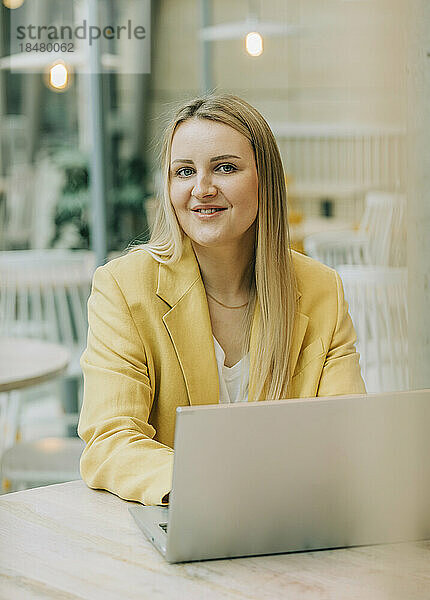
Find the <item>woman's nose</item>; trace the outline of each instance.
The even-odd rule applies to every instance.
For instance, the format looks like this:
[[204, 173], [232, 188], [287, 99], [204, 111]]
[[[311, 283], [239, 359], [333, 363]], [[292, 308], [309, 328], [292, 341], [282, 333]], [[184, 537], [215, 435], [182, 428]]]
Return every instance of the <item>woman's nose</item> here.
[[196, 182], [193, 188], [192, 193], [193, 197], [200, 198], [209, 196], [211, 197], [216, 195], [217, 190], [210, 178], [210, 177], [203, 175], [196, 178]]

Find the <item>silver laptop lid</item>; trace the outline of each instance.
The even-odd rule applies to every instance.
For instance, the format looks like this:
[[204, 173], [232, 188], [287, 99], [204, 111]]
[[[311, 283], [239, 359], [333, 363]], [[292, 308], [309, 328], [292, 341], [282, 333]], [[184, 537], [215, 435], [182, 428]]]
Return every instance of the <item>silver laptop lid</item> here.
[[177, 412], [173, 490], [171, 494], [166, 558], [171, 561], [181, 561], [421, 539], [430, 537], [430, 390], [423, 391], [310, 399], [179, 408]]

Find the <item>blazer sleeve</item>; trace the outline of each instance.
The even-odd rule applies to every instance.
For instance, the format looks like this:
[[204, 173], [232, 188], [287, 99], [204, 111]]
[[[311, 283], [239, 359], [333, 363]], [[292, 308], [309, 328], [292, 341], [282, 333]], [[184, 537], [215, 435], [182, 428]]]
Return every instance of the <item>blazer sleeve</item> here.
[[326, 396], [350, 394], [366, 393], [365, 385], [361, 375], [359, 360], [359, 355], [355, 348], [355, 343], [357, 338], [344, 296], [343, 286], [339, 275], [335, 272], [337, 291], [337, 319], [330, 346], [327, 354], [319, 384], [317, 396]]
[[171, 489], [173, 465], [173, 450], [154, 440], [155, 430], [148, 422], [152, 404], [153, 394], [149, 377], [144, 346], [123, 293], [107, 265], [97, 269], [94, 276], [92, 290], [88, 303], [89, 328], [87, 346], [81, 358], [81, 364], [84, 376], [84, 396], [77, 434], [86, 442], [80, 464], [82, 477], [89, 487], [108, 490], [124, 499], [138, 501], [146, 505], [163, 504], [162, 499]]

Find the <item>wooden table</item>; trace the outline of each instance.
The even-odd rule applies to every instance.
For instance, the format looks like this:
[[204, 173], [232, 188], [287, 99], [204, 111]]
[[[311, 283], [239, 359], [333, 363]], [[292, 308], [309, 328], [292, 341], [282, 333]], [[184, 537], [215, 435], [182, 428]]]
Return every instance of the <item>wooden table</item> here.
[[246, 600], [430, 600], [430, 542], [378, 546], [211, 561], [169, 565], [146, 539], [137, 527], [128, 512], [126, 502], [107, 492], [90, 490], [82, 481], [77, 481], [14, 493], [0, 497], [0, 597], [16, 600], [84, 600], [145, 600]]
[[19, 389], [41, 383], [52, 378], [61, 373], [67, 368], [70, 358], [69, 351], [62, 346], [35, 339], [13, 338], [0, 337], [0, 392], [4, 392]]

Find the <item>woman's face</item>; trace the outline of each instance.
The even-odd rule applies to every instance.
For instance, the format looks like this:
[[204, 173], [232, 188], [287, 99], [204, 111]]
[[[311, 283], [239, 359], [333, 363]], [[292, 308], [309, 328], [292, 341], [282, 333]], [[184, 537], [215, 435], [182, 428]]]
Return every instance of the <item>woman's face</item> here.
[[250, 143], [244, 136], [228, 125], [204, 119], [193, 118], [180, 124], [173, 136], [170, 166], [170, 197], [180, 225], [188, 237], [198, 245], [209, 247], [226, 245], [239, 242], [247, 235], [255, 235], [254, 228], [258, 207], [258, 180], [253, 150]]

